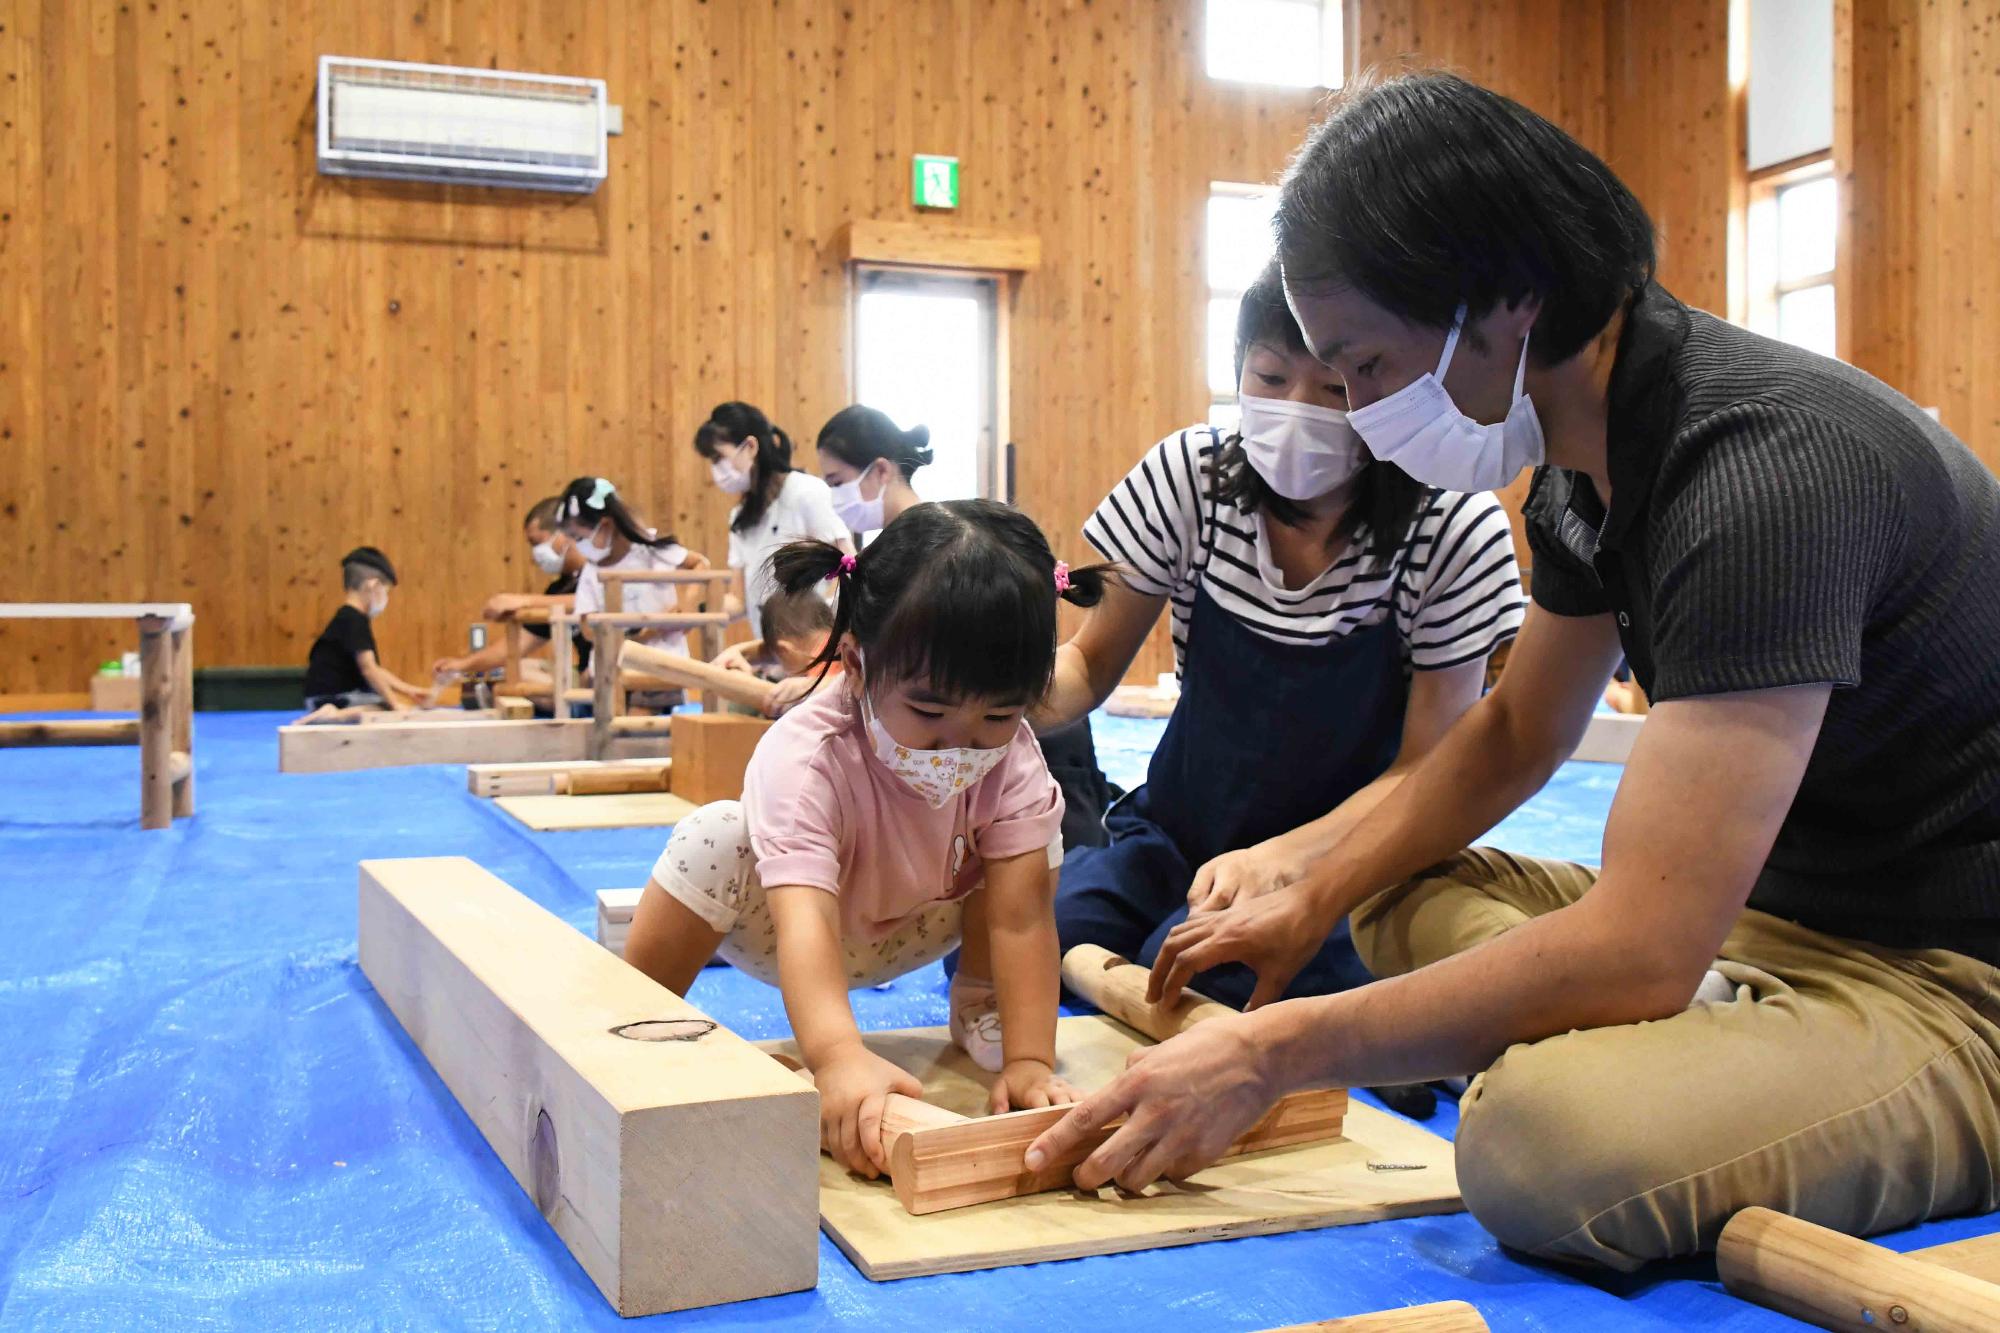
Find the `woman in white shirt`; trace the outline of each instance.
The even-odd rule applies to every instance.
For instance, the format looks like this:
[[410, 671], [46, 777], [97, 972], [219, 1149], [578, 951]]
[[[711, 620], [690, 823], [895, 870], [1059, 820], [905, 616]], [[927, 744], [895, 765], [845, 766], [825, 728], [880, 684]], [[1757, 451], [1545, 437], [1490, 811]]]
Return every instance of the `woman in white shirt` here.
[[[682, 546], [671, 534], [663, 537], [640, 522], [620, 498], [609, 479], [582, 476], [571, 482], [559, 499], [559, 523], [586, 563], [577, 578], [574, 609], [582, 616], [607, 609], [601, 572], [637, 572], [653, 570], [700, 570], [710, 567], [707, 558]], [[696, 612], [701, 609], [702, 583], [631, 582], [623, 585], [621, 610], [644, 613]], [[631, 635], [635, 640], [668, 652], [687, 655], [689, 642], [684, 630], [646, 628]]]
[[753, 405], [732, 401], [717, 406], [695, 436], [695, 450], [710, 463], [712, 480], [720, 491], [739, 498], [730, 516], [728, 566], [743, 573], [743, 595], [731, 594], [725, 605], [731, 615], [746, 614], [753, 637], [762, 637], [761, 607], [778, 589], [768, 570], [770, 554], [790, 542], [807, 539], [828, 541], [851, 555], [854, 549], [847, 527], [835, 516], [828, 486], [820, 479], [792, 468], [792, 440]]
[[836, 515], [857, 537], [880, 530], [906, 510], [923, 501], [911, 484], [915, 471], [933, 461], [928, 428], [920, 423], [905, 432], [881, 410], [857, 404], [842, 409], [823, 425], [815, 442], [822, 476], [831, 489], [831, 501]]

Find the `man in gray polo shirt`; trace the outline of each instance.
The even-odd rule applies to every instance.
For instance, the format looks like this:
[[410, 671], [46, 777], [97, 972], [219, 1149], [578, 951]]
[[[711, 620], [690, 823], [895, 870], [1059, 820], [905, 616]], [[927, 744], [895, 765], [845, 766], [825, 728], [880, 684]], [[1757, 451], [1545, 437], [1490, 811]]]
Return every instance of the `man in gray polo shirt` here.
[[[1351, 92], [1310, 138], [1285, 183], [1277, 225], [1289, 296], [1311, 347], [1347, 381], [1351, 424], [1374, 454], [1437, 486], [1490, 489], [1538, 466], [1528, 512], [1535, 605], [1502, 679], [1333, 855], [1292, 885], [1186, 922], [1158, 955], [1156, 993], [1223, 962], [1249, 963], [1271, 1000], [1342, 913], [1378, 983], [1341, 995], [1269, 1005], [1162, 1044], [1038, 1144], [1049, 1150], [1121, 1113], [1131, 1120], [1078, 1169], [1078, 1183], [1140, 1185], [1208, 1162], [1279, 1093], [1319, 1080], [1362, 1086], [1484, 1071], [1465, 1098], [1457, 1159], [1466, 1204], [1501, 1240], [1526, 1251], [1624, 1268], [1709, 1247], [1735, 1210], [1760, 1203], [1858, 1234], [1996, 1204], [2000, 1066], [2000, 485], [1958, 440], [1872, 377], [1687, 309], [1655, 283], [1652, 224], [1604, 164], [1539, 115], [1453, 76], [1420, 73]], [[1539, 788], [1573, 748], [1621, 654], [1656, 704], [1625, 769], [1606, 829], [1602, 871], [1465, 846]]]

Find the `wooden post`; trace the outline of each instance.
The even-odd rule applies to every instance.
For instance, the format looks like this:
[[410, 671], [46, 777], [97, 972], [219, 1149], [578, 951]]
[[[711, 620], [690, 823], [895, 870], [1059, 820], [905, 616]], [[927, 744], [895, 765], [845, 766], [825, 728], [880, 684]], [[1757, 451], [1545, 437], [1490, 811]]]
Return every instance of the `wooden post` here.
[[675, 758], [671, 791], [696, 805], [741, 798], [747, 765], [758, 743], [773, 724], [765, 719], [723, 714], [678, 713], [670, 718], [671, 753]]
[[194, 660], [194, 626], [191, 616], [187, 623], [173, 632], [172, 647], [175, 670], [174, 679], [172, 742], [174, 751], [188, 756], [187, 772], [173, 785], [173, 817], [191, 817], [195, 812], [195, 780], [193, 768]]
[[505, 656], [504, 679], [507, 684], [518, 683], [522, 678], [523, 640], [526, 632], [522, 623], [510, 617], [503, 626], [505, 641]]
[[570, 705], [568, 694], [574, 683], [574, 644], [571, 624], [565, 619], [553, 613], [550, 620], [551, 646], [553, 658], [552, 687], [552, 716], [559, 721], [570, 718]]
[[594, 759], [606, 758], [613, 733], [613, 724], [620, 711], [621, 678], [620, 649], [623, 639], [623, 630], [615, 626], [593, 625], [593, 708], [590, 755]]
[[141, 716], [140, 723], [141, 779], [141, 824], [144, 829], [166, 828], [172, 825], [174, 798], [172, 787], [172, 698], [175, 682], [170, 618], [149, 615], [140, 617]]

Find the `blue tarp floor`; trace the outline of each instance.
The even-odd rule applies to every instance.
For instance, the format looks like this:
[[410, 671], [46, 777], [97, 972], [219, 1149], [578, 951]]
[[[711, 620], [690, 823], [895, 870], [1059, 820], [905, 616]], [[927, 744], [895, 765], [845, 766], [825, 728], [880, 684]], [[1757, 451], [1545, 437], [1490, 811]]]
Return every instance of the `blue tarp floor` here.
[[[625, 1328], [516, 1186], [380, 1002], [355, 963], [355, 862], [364, 858], [466, 854], [585, 932], [593, 929], [595, 888], [642, 883], [664, 835], [658, 830], [533, 834], [467, 792], [458, 766], [283, 777], [276, 772], [274, 714], [217, 714], [198, 719], [199, 816], [168, 831], [140, 832], [133, 749], [0, 750], [0, 1247], [0, 1327], [37, 1329]], [[1709, 1264], [1684, 1264], [1632, 1279], [1591, 1278], [1510, 1256], [1461, 1214], [891, 1283], [870, 1284], [823, 1238], [819, 1286], [812, 1292], [661, 1318], [683, 1327], [1084, 1330], [1254, 1329], [1426, 1301], [1466, 1299], [1497, 1329], [1760, 1329], [1798, 1326], [1727, 1297]], [[1594, 860], [1617, 768], [1574, 764], [1489, 839], [1527, 852]], [[778, 994], [725, 967], [706, 971], [690, 998], [751, 1039], [786, 1032]], [[945, 1017], [942, 975], [933, 967], [854, 1001], [864, 1029], [940, 1024]], [[1117, 781], [1136, 783], [1160, 725], [1099, 717], [1099, 749]], [[1993, 1230], [1990, 1219], [1936, 1223], [1883, 1241], [1904, 1250]], [[1448, 1103], [1429, 1127], [1450, 1137], [1456, 1117]]]

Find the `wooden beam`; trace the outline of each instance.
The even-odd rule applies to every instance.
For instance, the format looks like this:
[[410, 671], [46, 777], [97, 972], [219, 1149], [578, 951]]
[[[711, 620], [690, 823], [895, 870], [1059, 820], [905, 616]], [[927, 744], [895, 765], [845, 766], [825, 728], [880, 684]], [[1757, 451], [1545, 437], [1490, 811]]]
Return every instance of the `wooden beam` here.
[[417, 722], [388, 726], [327, 726], [294, 724], [278, 728], [280, 771], [291, 773], [325, 772], [436, 763], [484, 763], [530, 761], [578, 761], [587, 758], [590, 726], [588, 719], [573, 720]]
[[127, 718], [22, 722], [0, 722], [0, 748], [131, 745], [139, 742], [141, 722], [135, 717]]
[[619, 630], [592, 617], [589, 622], [593, 638], [593, 650], [591, 667], [593, 690], [592, 715], [588, 722], [589, 758], [600, 759], [606, 757], [613, 730], [625, 703], [625, 693], [621, 687], [621, 648], [624, 640]]
[[359, 957], [363, 972], [487, 1142], [620, 1315], [647, 1315], [809, 1289], [817, 1279], [818, 1095], [752, 1047], [467, 859], [362, 861], [359, 878]]
[[776, 687], [749, 673], [724, 669], [703, 661], [632, 642], [622, 650], [621, 662], [629, 675], [636, 672], [686, 688], [703, 689], [732, 701], [762, 710]]
[[1061, 964], [1062, 983], [1104, 1013], [1156, 1041], [1164, 1041], [1205, 1019], [1237, 1013], [1231, 1008], [1186, 989], [1173, 1005], [1153, 1005], [1146, 1000], [1149, 971], [1100, 947], [1088, 944], [1075, 946], [1065, 954]]
[[[905, 1211], [918, 1215], [1069, 1187], [1074, 1169], [1124, 1123], [1121, 1118], [1092, 1133], [1072, 1150], [1033, 1172], [1025, 1168], [1023, 1158], [1029, 1145], [1073, 1108], [1058, 1106], [965, 1120], [961, 1123], [911, 1129], [896, 1136], [890, 1149], [891, 1179]], [[1263, 1118], [1231, 1145], [1224, 1158], [1341, 1137], [1348, 1097], [1344, 1089], [1296, 1091], [1281, 1098]]]
[[766, 719], [706, 713], [702, 714], [672, 714], [669, 720], [672, 752], [676, 760], [673, 791], [698, 806], [715, 801], [739, 799], [743, 793], [745, 771], [755, 747], [773, 724]]
[[1489, 1326], [1474, 1306], [1462, 1301], [1449, 1301], [1366, 1313], [1272, 1330], [1271, 1333], [1488, 1333]]
[[170, 622], [170, 627], [180, 627], [193, 621], [192, 605], [185, 603], [0, 603], [0, 619], [128, 619], [137, 620], [147, 617], [161, 618]]
[[921, 221], [857, 219], [843, 228], [836, 242], [836, 252], [843, 263], [863, 262], [911, 266], [1006, 272], [1032, 272], [1041, 266], [1040, 236], [1032, 233], [1005, 232]]
[[729, 617], [719, 612], [653, 612], [605, 611], [592, 613], [583, 618], [587, 625], [610, 627], [620, 629], [643, 629], [692, 630], [710, 626], [721, 627], [729, 624]]
[[2000, 1328], [2000, 1286], [1765, 1208], [1753, 1207], [1737, 1213], [1722, 1231], [1716, 1252], [1717, 1270], [1727, 1290], [1737, 1296], [1828, 1329], [1872, 1333], [1899, 1328], [1920, 1329], [1928, 1333], [1977, 1333]]

